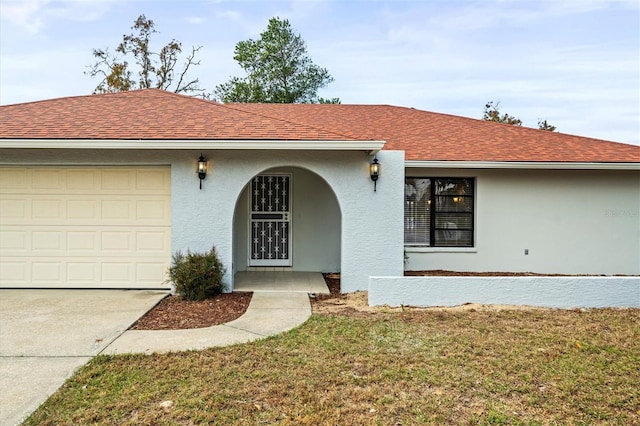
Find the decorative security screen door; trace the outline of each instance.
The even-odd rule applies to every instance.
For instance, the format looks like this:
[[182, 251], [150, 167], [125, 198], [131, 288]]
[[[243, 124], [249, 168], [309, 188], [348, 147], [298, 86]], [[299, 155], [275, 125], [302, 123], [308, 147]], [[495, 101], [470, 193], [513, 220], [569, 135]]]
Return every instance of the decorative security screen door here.
[[291, 266], [291, 231], [290, 222], [291, 206], [290, 199], [291, 175], [285, 174], [257, 175], [251, 182], [250, 213], [250, 266]]

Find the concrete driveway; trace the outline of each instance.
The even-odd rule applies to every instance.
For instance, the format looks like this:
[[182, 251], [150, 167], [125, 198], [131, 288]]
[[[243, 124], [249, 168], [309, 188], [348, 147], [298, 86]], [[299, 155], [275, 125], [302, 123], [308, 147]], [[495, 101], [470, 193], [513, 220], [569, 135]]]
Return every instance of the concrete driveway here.
[[168, 293], [161, 291], [86, 290], [9, 290], [1, 289], [0, 294], [0, 390], [0, 425], [15, 425], [21, 422], [54, 392], [81, 366], [100, 353], [126, 330], [129, 326], [161, 300]]

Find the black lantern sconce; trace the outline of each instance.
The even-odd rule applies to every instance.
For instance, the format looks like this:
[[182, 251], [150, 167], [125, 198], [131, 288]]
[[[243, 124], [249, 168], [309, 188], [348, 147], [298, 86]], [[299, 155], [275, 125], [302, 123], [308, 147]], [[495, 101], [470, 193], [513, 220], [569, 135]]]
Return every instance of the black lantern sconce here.
[[201, 153], [197, 163], [197, 168], [196, 173], [197, 173], [200, 180], [200, 189], [202, 189], [202, 182], [205, 178], [207, 173], [207, 162]]
[[381, 165], [378, 160], [377, 157], [374, 157], [373, 161], [370, 165], [370, 175], [371, 179], [374, 183], [374, 193], [376, 190], [376, 184], [381, 172]]

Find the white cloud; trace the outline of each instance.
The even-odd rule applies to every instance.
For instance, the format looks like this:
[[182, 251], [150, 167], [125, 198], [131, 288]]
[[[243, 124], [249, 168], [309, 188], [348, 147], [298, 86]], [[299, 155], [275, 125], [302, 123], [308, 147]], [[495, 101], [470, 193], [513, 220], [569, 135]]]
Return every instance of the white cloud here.
[[8, 104], [66, 96], [90, 94], [97, 83], [83, 74], [86, 68], [82, 65], [70, 69], [63, 66], [57, 66], [53, 64], [84, 64], [86, 60], [85, 53], [72, 47], [64, 47], [60, 48], [39, 50], [11, 55], [3, 55], [3, 67], [11, 71], [3, 71], [0, 75], [0, 80], [2, 87], [0, 94], [0, 103]]
[[1, 20], [10, 23], [15, 26], [23, 29], [32, 35], [37, 34], [44, 25], [43, 21], [42, 12], [43, 8], [51, 1], [47, 0], [26, 0], [24, 1], [15, 1], [5, 2], [0, 9], [0, 16]]
[[48, 11], [51, 18], [73, 21], [84, 22], [89, 22], [94, 21], [102, 17], [114, 4], [118, 3], [118, 0], [67, 0], [65, 1], [59, 1], [51, 5], [56, 5], [49, 10]]
[[60, 0], [56, 1], [50, 0], [2, 0], [2, 7], [0, 7], [0, 19], [6, 23], [12, 25], [31, 36], [35, 36], [40, 33], [57, 20], [81, 22], [94, 21], [101, 17], [116, 3], [123, 2], [119, 0]]
[[191, 16], [185, 18], [185, 22], [192, 24], [198, 25], [203, 23], [207, 21], [202, 17], [200, 16]]

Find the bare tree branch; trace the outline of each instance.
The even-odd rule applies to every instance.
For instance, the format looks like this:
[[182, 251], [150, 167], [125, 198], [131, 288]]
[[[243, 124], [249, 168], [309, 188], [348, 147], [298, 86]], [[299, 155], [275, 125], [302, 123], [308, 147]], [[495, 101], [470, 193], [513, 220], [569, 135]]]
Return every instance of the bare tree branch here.
[[[93, 93], [118, 92], [153, 87], [178, 93], [195, 94], [201, 94], [205, 91], [198, 86], [199, 79], [188, 79], [187, 74], [194, 67], [200, 65], [200, 61], [195, 59], [197, 53], [203, 46], [192, 47], [191, 53], [185, 58], [182, 70], [176, 77], [176, 68], [182, 52], [182, 44], [174, 39], [164, 46], [157, 52], [151, 48], [151, 37], [157, 32], [153, 20], [147, 19], [144, 15], [140, 15], [131, 28], [134, 32], [128, 35], [124, 35], [122, 41], [116, 48], [114, 54], [107, 49], [93, 49], [92, 52], [95, 62], [88, 66], [89, 70], [84, 73], [92, 78], [98, 77], [102, 79]], [[132, 77], [134, 71], [138, 76], [137, 83]]]
[[190, 67], [200, 65], [200, 60], [195, 60], [196, 53], [203, 47], [199, 46], [197, 47], [192, 47], [192, 51], [187, 57], [182, 72], [178, 75], [178, 80], [175, 91], [176, 93], [193, 92], [204, 92], [204, 89], [199, 88], [199, 79], [197, 78], [188, 82], [183, 85], [183, 82]]

